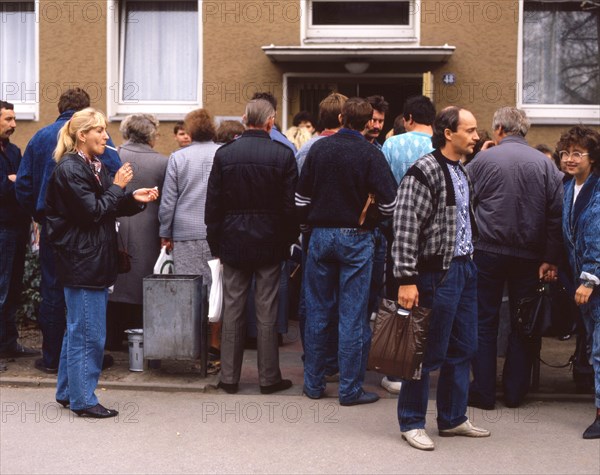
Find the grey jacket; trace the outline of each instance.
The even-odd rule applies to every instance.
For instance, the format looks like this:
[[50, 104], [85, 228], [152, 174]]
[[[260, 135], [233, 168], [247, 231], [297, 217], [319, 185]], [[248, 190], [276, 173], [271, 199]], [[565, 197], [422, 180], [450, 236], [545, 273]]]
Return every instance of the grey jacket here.
[[220, 145], [213, 142], [193, 142], [192, 144], [173, 153], [169, 158], [159, 213], [160, 229], [160, 237], [173, 239], [175, 241], [182, 241], [206, 239], [206, 227], [204, 223], [204, 213], [208, 180], [212, 167], [215, 154]]
[[563, 192], [562, 175], [553, 162], [540, 152], [529, 146], [523, 137], [510, 135], [504, 138], [498, 145], [479, 153], [466, 167], [474, 188], [475, 215], [479, 230], [479, 239], [475, 245], [476, 250], [551, 263], [558, 264], [562, 248], [562, 236], [561, 225]]

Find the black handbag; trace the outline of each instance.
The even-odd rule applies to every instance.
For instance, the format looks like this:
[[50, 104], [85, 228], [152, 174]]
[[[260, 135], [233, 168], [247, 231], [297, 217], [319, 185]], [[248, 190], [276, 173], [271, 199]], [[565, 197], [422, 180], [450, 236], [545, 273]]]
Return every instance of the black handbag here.
[[540, 282], [533, 296], [523, 298], [518, 301], [516, 313], [516, 331], [525, 339], [532, 339], [539, 338], [545, 334], [552, 325], [552, 303], [548, 287], [542, 282]]
[[413, 307], [410, 312], [400, 308], [396, 302], [383, 298], [375, 321], [368, 363], [369, 368], [389, 376], [394, 376], [406, 380], [420, 380], [423, 358], [426, 347], [431, 310], [423, 307]]

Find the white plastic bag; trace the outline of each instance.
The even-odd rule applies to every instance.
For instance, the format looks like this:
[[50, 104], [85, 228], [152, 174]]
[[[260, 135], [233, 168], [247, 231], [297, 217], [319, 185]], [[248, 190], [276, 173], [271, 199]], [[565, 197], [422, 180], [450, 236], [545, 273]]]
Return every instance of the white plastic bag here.
[[153, 270], [154, 274], [174, 274], [174, 263], [171, 255], [167, 251], [166, 246], [162, 246], [160, 254], [154, 266]]
[[209, 297], [208, 319], [210, 323], [215, 323], [221, 321], [223, 306], [223, 265], [221, 264], [220, 259], [212, 259], [207, 262], [211, 270], [212, 282]]

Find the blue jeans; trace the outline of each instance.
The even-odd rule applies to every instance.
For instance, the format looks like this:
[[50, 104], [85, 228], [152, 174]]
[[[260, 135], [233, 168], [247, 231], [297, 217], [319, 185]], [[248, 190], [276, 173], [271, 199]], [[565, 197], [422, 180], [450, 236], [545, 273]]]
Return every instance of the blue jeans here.
[[47, 236], [46, 226], [44, 223], [40, 229], [40, 246], [39, 251], [41, 274], [40, 292], [41, 298], [38, 321], [43, 337], [42, 353], [45, 368], [58, 368], [66, 325], [64, 288], [58, 280], [55, 265], [55, 257]]
[[108, 298], [108, 293], [107, 289], [96, 290], [92, 289], [65, 287], [64, 291], [67, 308], [67, 327], [62, 346], [57, 383], [56, 398], [62, 400], [69, 400], [71, 409], [76, 410], [85, 409], [99, 404], [95, 392], [101, 370], [106, 333], [106, 310]]
[[[338, 327], [339, 319], [336, 311], [334, 316], [329, 323], [326, 329], [328, 335], [326, 347], [326, 352], [324, 356], [325, 362], [325, 375], [330, 376], [339, 373], [338, 356]], [[301, 340], [303, 351], [305, 351], [306, 300], [305, 293], [306, 286], [305, 279], [307, 275], [306, 269], [306, 265], [308, 253], [308, 248], [310, 240], [310, 232], [302, 232], [302, 280], [298, 313], [298, 317]], [[304, 353], [302, 357], [303, 363], [305, 360]]]
[[14, 350], [17, 344], [18, 334], [15, 315], [21, 294], [26, 246], [28, 234], [28, 227], [21, 225], [10, 225], [0, 224], [0, 351], [7, 351]]
[[466, 257], [454, 258], [447, 272], [421, 272], [418, 277], [419, 305], [432, 309], [422, 371], [421, 380], [403, 381], [398, 401], [398, 418], [402, 432], [425, 427], [429, 390], [429, 373], [440, 368], [440, 374], [437, 387], [437, 423], [440, 430], [454, 428], [467, 420], [466, 416], [471, 360], [475, 354], [477, 342], [477, 270], [471, 259]]
[[588, 303], [580, 306], [582, 318], [585, 326], [587, 346], [591, 349], [590, 360], [590, 364], [593, 366], [595, 382], [595, 400], [596, 408], [600, 408], [600, 289], [595, 288]]
[[539, 348], [539, 342], [525, 342], [515, 330], [516, 307], [519, 299], [533, 295], [539, 282], [538, 273], [540, 262], [487, 252], [476, 251], [473, 258], [478, 269], [478, 348], [477, 355], [473, 362], [473, 379], [470, 389], [471, 397], [483, 405], [494, 405], [496, 400], [497, 341], [499, 324], [499, 315], [505, 281], [508, 285], [511, 331], [509, 335], [503, 372], [504, 402], [512, 407], [520, 404], [529, 390], [531, 379], [532, 364]]
[[340, 379], [339, 388], [339, 402], [350, 402], [356, 400], [361, 395], [370, 344], [371, 332], [367, 316], [368, 292], [374, 248], [373, 232], [352, 228], [314, 228], [310, 241], [305, 280], [306, 290], [305, 367], [304, 378], [306, 393], [312, 397], [320, 397], [325, 389], [325, 376], [328, 333], [327, 328], [335, 318], [339, 318], [338, 328], [339, 332], [338, 359]]

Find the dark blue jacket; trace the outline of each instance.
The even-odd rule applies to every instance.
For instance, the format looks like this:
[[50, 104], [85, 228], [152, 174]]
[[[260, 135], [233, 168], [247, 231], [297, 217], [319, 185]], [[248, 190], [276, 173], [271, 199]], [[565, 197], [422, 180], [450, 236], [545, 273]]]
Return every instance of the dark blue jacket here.
[[8, 175], [16, 174], [21, 160], [21, 151], [17, 146], [7, 141], [3, 143], [5, 150], [0, 150], [0, 223], [4, 225], [11, 225], [25, 223], [29, 221], [28, 215], [19, 205], [15, 196], [15, 185], [12, 181], [8, 179]]
[[[62, 113], [54, 123], [39, 130], [32, 138], [27, 146], [18, 171], [15, 187], [17, 199], [23, 208], [38, 222], [44, 217], [44, 202], [48, 181], [54, 169], [55, 165], [52, 155], [57, 145], [59, 131], [75, 112], [74, 110], [69, 110]], [[107, 168], [111, 175], [114, 175], [121, 165], [120, 159], [117, 153], [107, 149], [104, 154], [98, 157]], [[113, 142], [109, 139], [108, 144], [114, 146]]]

